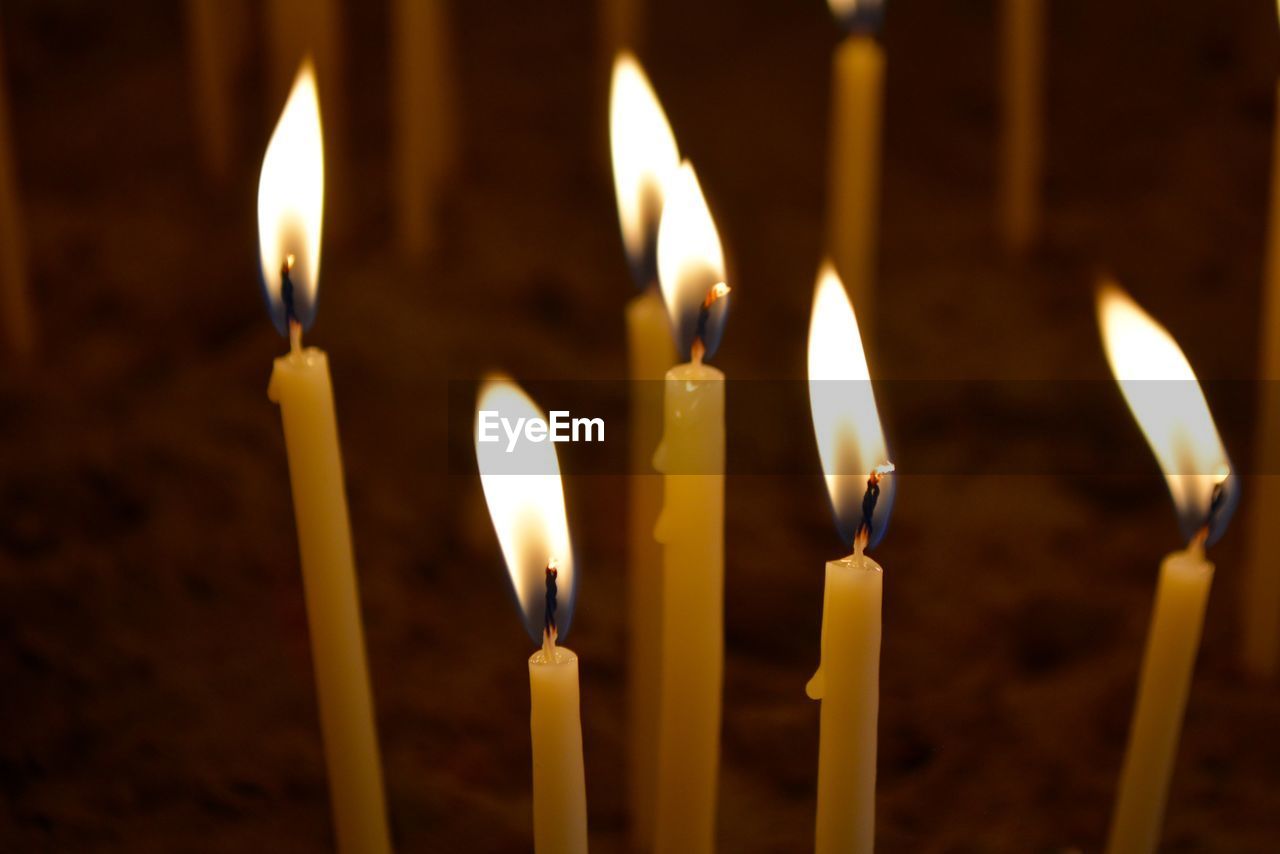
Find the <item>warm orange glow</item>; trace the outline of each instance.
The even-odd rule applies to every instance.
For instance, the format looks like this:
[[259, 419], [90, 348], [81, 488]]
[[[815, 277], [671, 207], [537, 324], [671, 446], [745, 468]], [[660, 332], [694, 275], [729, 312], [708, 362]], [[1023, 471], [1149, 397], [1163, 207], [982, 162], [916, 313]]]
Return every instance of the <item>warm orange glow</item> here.
[[676, 141], [663, 109], [642, 68], [631, 53], [623, 51], [615, 58], [610, 97], [610, 131], [615, 194], [624, 246], [633, 264], [638, 265], [653, 254], [667, 184], [680, 165]]
[[1116, 285], [1106, 282], [1098, 294], [1098, 316], [1107, 357], [1124, 396], [1161, 467], [1180, 515], [1206, 520], [1215, 489], [1231, 474], [1231, 467], [1202, 390], [1187, 359], [1170, 334]]
[[542, 627], [546, 568], [554, 564], [558, 569], [559, 609], [562, 634], [571, 614], [574, 585], [574, 566], [559, 466], [554, 444], [546, 441], [535, 442], [522, 439], [510, 450], [507, 436], [499, 429], [499, 442], [481, 442], [481, 412], [493, 412], [513, 426], [520, 419], [547, 419], [545, 414], [514, 381], [504, 377], [492, 377], [483, 384], [478, 400], [474, 439], [477, 461], [486, 502], [514, 589], [531, 635], [539, 637]]
[[861, 513], [861, 501], [871, 472], [886, 475], [894, 469], [889, 460], [859, 328], [851, 302], [830, 262], [824, 264], [818, 276], [809, 330], [808, 359], [809, 392], [812, 418], [824, 474], [832, 505], [843, 526], [856, 525]]
[[[324, 159], [321, 120], [313, 66], [308, 59], [302, 66], [264, 155], [258, 190], [258, 220], [261, 267], [268, 298], [274, 312], [282, 311], [281, 268], [288, 256], [294, 259], [290, 276], [300, 308], [313, 307], [318, 286], [324, 189]], [[304, 326], [309, 324], [310, 316], [300, 317]]]
[[718, 233], [692, 165], [685, 160], [671, 182], [658, 236], [658, 268], [660, 285], [668, 312], [674, 321], [697, 316], [710, 290], [725, 279], [725, 263]]

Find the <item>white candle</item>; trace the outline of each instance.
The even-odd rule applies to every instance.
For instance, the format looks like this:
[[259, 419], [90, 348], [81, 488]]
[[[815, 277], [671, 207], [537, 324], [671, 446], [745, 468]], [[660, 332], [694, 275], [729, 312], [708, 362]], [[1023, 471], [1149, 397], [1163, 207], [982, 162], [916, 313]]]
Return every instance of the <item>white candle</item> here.
[[652, 460], [661, 435], [663, 419], [663, 378], [676, 359], [665, 304], [656, 284], [656, 238], [668, 181], [680, 166], [677, 146], [666, 116], [641, 66], [629, 52], [621, 52], [615, 60], [610, 95], [610, 135], [616, 201], [623, 244], [636, 287], [643, 289], [626, 306], [630, 418], [629, 518], [628, 531], [628, 689], [629, 769], [632, 845], [636, 851], [652, 847], [654, 805], [656, 795], [658, 708], [662, 636], [662, 551], [653, 534], [662, 504], [662, 481], [653, 471]]
[[658, 734], [658, 766], [654, 848], [660, 854], [699, 854], [714, 851], [723, 673], [724, 497], [724, 374], [702, 361], [717, 348], [727, 306], [724, 259], [717, 232], [692, 168], [686, 161], [670, 184], [659, 231], [657, 261], [661, 286], [676, 336], [677, 351], [691, 359], [666, 373], [664, 432], [654, 465], [664, 474], [664, 505], [655, 533], [663, 546], [661, 683]]
[[6, 85], [3, 72], [3, 52], [0, 50], [0, 300], [0, 320], [3, 324], [6, 343], [11, 350], [20, 356], [27, 356], [35, 349], [36, 341], [35, 327], [27, 280], [26, 251], [20, 217], [16, 173], [11, 145]]
[[516, 423], [519, 418], [547, 420], [544, 412], [511, 380], [499, 376], [485, 381], [479, 396], [474, 440], [479, 472], [488, 508], [529, 634], [542, 645], [529, 659], [533, 776], [534, 850], [540, 854], [584, 854], [587, 850], [587, 806], [579, 704], [578, 657], [557, 644], [559, 637], [567, 632], [572, 614], [576, 578], [558, 461], [553, 443], [524, 440], [508, 451], [505, 441], [484, 426], [489, 417]]
[[1183, 716], [1214, 567], [1204, 558], [1204, 547], [1220, 537], [1233, 511], [1237, 493], [1231, 466], [1191, 366], [1172, 337], [1115, 285], [1107, 283], [1099, 293], [1099, 319], [1107, 355], [1123, 394], [1161, 466], [1190, 546], [1167, 557], [1162, 565], [1107, 849], [1112, 854], [1155, 851], [1158, 845]]
[[883, 572], [863, 551], [882, 537], [893, 501], [894, 484], [857, 320], [840, 279], [828, 263], [819, 275], [810, 323], [808, 365], [811, 412], [828, 492], [843, 537], [854, 549], [849, 557], [826, 564], [820, 667], [806, 689], [810, 697], [821, 701], [815, 850], [821, 854], [873, 851], [874, 843], [875, 790]]
[[390, 847], [378, 747], [328, 361], [324, 351], [301, 347], [301, 333], [314, 317], [318, 272], [324, 182], [321, 125], [314, 79], [310, 66], [303, 66], [264, 156], [258, 202], [262, 274], [274, 320], [292, 339], [291, 353], [276, 359], [267, 395], [280, 405], [288, 457], [322, 729], [338, 850], [352, 854], [390, 852]]
[[878, 238], [881, 130], [885, 56], [875, 37], [882, 13], [883, 0], [828, 0], [834, 14], [840, 19], [848, 34], [837, 47], [833, 62], [828, 185], [827, 246], [837, 271], [848, 287], [854, 304], [865, 319], [873, 316], [873, 294]]

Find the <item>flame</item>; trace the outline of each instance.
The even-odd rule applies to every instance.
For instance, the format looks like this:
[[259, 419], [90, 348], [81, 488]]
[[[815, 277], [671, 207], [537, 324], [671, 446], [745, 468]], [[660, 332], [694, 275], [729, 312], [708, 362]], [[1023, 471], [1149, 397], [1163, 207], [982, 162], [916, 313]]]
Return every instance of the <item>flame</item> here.
[[856, 317], [842, 283], [829, 261], [825, 262], [818, 275], [809, 331], [808, 360], [809, 392], [813, 424], [829, 496], [843, 538], [852, 545], [863, 516], [863, 498], [873, 471], [879, 478], [881, 493], [876, 503], [868, 547], [874, 547], [886, 529], [893, 498], [894, 478], [886, 476], [894, 469], [890, 463]]
[[264, 155], [258, 190], [258, 216], [261, 274], [269, 311], [278, 330], [287, 335], [289, 318], [286, 295], [282, 293], [282, 267], [291, 259], [292, 300], [294, 317], [305, 330], [314, 320], [317, 299], [324, 192], [324, 158], [321, 120], [313, 65], [306, 59], [300, 68], [293, 87]]
[[514, 451], [507, 452], [507, 436], [495, 443], [480, 441], [479, 412], [494, 411], [513, 425], [521, 418], [547, 419], [545, 414], [514, 381], [497, 375], [484, 381], [477, 402], [477, 418], [474, 437], [477, 461], [486, 502], [527, 630], [535, 642], [541, 642], [545, 605], [545, 575], [547, 567], [554, 564], [558, 571], [556, 620], [560, 637], [567, 633], [572, 615], [574, 592], [574, 563], [568, 527], [560, 471], [554, 444], [519, 441]]
[[631, 52], [623, 51], [618, 54], [614, 63], [610, 96], [610, 132], [615, 194], [623, 242], [638, 285], [642, 287], [648, 286], [656, 275], [655, 264], [657, 233], [667, 185], [680, 165], [678, 150], [670, 124], [644, 71]]
[[668, 188], [668, 196], [658, 231], [657, 262], [660, 285], [674, 332], [678, 351], [687, 358], [693, 351], [696, 338], [701, 340], [707, 355], [713, 354], [718, 345], [728, 304], [728, 289], [725, 285], [725, 264], [719, 236], [692, 166], [687, 160], [681, 163]]
[[884, 12], [885, 0], [827, 0], [832, 14], [847, 31], [862, 33], [879, 31]]
[[1115, 284], [1105, 281], [1098, 294], [1098, 316], [1107, 357], [1121, 390], [1163, 471], [1188, 540], [1208, 526], [1210, 543], [1222, 533], [1236, 497], [1231, 465], [1193, 369], [1172, 336]]

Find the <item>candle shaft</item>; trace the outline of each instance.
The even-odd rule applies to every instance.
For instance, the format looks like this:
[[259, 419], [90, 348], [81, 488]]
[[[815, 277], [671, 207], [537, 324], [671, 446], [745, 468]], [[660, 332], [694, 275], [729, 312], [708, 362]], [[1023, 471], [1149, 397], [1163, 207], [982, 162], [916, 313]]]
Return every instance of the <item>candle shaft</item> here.
[[326, 354], [312, 347], [276, 359], [268, 391], [269, 398], [280, 405], [289, 465], [322, 730], [338, 850], [350, 854], [377, 854], [390, 850], [380, 762], [367, 663], [330, 376]]
[[436, 244], [435, 210], [441, 186], [452, 169], [456, 158], [453, 94], [451, 75], [451, 49], [447, 11], [443, 0], [395, 0], [393, 11], [393, 31], [396, 59], [395, 159], [393, 196], [397, 199], [400, 243], [406, 252], [414, 256], [426, 255]]
[[1172, 771], [1214, 569], [1197, 547], [1167, 556], [1161, 566], [1152, 619], [1142, 663], [1137, 696], [1107, 848], [1108, 854], [1135, 854], [1157, 850]]
[[587, 854], [587, 820], [585, 778], [580, 715], [578, 658], [572, 651], [558, 646], [537, 651], [529, 660], [533, 778], [534, 841], [536, 854]]
[[212, 178], [223, 180], [229, 175], [231, 157], [231, 124], [232, 52], [229, 48], [226, 17], [232, 5], [218, 0], [187, 0], [187, 32], [190, 55], [194, 110], [198, 140], [205, 169]]
[[702, 363], [676, 366], [666, 373], [663, 441], [656, 458], [657, 468], [664, 473], [664, 503], [656, 533], [663, 546], [662, 645], [657, 794], [654, 850], [660, 854], [709, 854], [714, 851], [723, 674], [724, 494], [724, 374]]
[[1257, 677], [1274, 678], [1280, 658], [1280, 562], [1274, 558], [1280, 551], [1280, 528], [1272, 522], [1280, 512], [1280, 411], [1280, 88], [1277, 84], [1277, 124], [1273, 136], [1271, 191], [1263, 298], [1263, 320], [1256, 442], [1259, 477], [1254, 480], [1255, 485], [1248, 536], [1248, 556], [1243, 581], [1241, 651], [1244, 668]]
[[3, 72], [3, 52], [0, 50], [0, 299], [4, 300], [0, 308], [0, 319], [3, 323], [6, 341], [11, 350], [21, 356], [29, 355], [36, 347], [33, 313], [29, 296], [23, 231], [20, 221], [16, 171], [11, 146], [6, 82]]
[[813, 686], [821, 701], [815, 853], [820, 854], [843, 854], [873, 851], [883, 572], [879, 565], [864, 555], [855, 555], [826, 565], [822, 637], [821, 668]]
[[1001, 235], [1007, 249], [1015, 254], [1025, 252], [1035, 240], [1039, 227], [1043, 136], [1042, 123], [1042, 91], [1044, 36], [1044, 10], [1042, 0], [1002, 0], [1002, 104], [1000, 218]]
[[857, 314], [870, 328], [874, 328], [872, 303], [878, 236], [879, 181], [884, 65], [884, 52], [872, 37], [859, 35], [848, 36], [838, 47], [834, 59], [829, 176], [828, 245], [831, 258], [849, 293]]

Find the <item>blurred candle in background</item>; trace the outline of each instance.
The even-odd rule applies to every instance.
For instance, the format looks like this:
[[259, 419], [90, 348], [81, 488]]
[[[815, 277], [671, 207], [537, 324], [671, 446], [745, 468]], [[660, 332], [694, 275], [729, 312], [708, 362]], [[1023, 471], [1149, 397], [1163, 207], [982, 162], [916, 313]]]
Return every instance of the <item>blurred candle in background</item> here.
[[686, 160], [668, 186], [658, 237], [657, 259], [659, 279], [680, 355], [691, 360], [670, 369], [665, 376], [664, 430], [654, 466], [664, 474], [664, 500], [655, 535], [663, 547], [662, 612], [662, 644], [654, 848], [660, 854], [706, 854], [714, 850], [724, 657], [724, 374], [703, 362], [718, 347], [729, 302], [723, 254], [714, 223], [691, 165]]
[[18, 356], [25, 357], [32, 353], [36, 344], [35, 325], [27, 277], [25, 238], [21, 222], [16, 170], [9, 118], [8, 97], [3, 51], [0, 49], [0, 298], [4, 299], [0, 311], [7, 346]]
[[301, 347], [301, 334], [315, 320], [324, 190], [324, 158], [319, 106], [313, 73], [309, 63], [302, 68], [264, 156], [259, 186], [258, 213], [262, 277], [269, 310], [277, 329], [291, 338], [291, 352], [275, 360], [267, 396], [280, 405], [289, 465], [322, 730], [338, 849], [349, 854], [390, 851], [380, 762], [331, 383], [326, 353], [314, 347]]
[[1167, 556], [1161, 565], [1150, 626], [1140, 672], [1137, 695], [1107, 847], [1109, 854], [1132, 854], [1157, 850], [1186, 702], [1214, 570], [1203, 551], [1223, 533], [1238, 496], [1236, 480], [1194, 372], [1173, 337], [1116, 286], [1107, 282], [1099, 293], [1098, 312], [1107, 357], [1124, 396], [1164, 472], [1188, 547]]
[[874, 318], [873, 293], [878, 237], [881, 129], [885, 56], [875, 37], [881, 25], [885, 0], [828, 0], [832, 12], [847, 34], [836, 49], [833, 66], [828, 185], [827, 247], [836, 269], [847, 286], [857, 311], [867, 320]]
[[665, 305], [657, 281], [657, 234], [667, 186], [680, 165], [676, 143], [663, 110], [641, 67], [629, 52], [621, 52], [615, 61], [610, 96], [610, 127], [614, 184], [622, 239], [638, 294], [627, 303], [626, 312], [630, 408], [629, 522], [628, 527], [628, 673], [630, 817], [634, 849], [645, 850], [651, 846], [656, 785], [659, 677], [661, 654], [662, 551], [653, 534], [662, 502], [662, 482], [651, 465], [662, 431], [663, 377], [676, 359]]
[[231, 101], [236, 71], [240, 57], [238, 52], [239, 16], [243, 11], [241, 4], [224, 0], [186, 0], [186, 19], [194, 124], [204, 168], [209, 178], [224, 182], [230, 173], [232, 141], [234, 133]]
[[894, 482], [856, 317], [839, 278], [829, 264], [824, 264], [816, 288], [809, 331], [808, 372], [812, 419], [825, 478], [838, 529], [854, 553], [826, 565], [821, 643], [821, 664], [805, 690], [812, 699], [821, 700], [815, 851], [821, 854], [873, 851], [874, 833], [879, 673], [883, 577], [881, 567], [863, 552], [882, 538], [893, 502]]
[[554, 443], [523, 441], [509, 452], [505, 441], [482, 442], [481, 413], [495, 413], [498, 419], [546, 420], [546, 414], [511, 380], [497, 376], [484, 382], [478, 398], [474, 448], [486, 502], [529, 636], [542, 647], [529, 658], [533, 776], [534, 849], [539, 854], [585, 854], [587, 850], [587, 817], [577, 655], [556, 643], [569, 630], [576, 590], [576, 577], [557, 456]]
[[1001, 0], [1001, 107], [1002, 113], [999, 173], [1000, 185], [999, 221], [1001, 237], [1006, 249], [1013, 254], [1025, 253], [1038, 237], [1041, 214], [1040, 190], [1043, 153], [1043, 73], [1045, 37], [1044, 0]]
[[1271, 189], [1263, 288], [1262, 327], [1260, 338], [1260, 352], [1258, 413], [1255, 424], [1255, 492], [1251, 497], [1245, 574], [1242, 586], [1241, 655], [1244, 669], [1255, 677], [1273, 679], [1280, 659], [1280, 559], [1280, 527], [1273, 522], [1280, 514], [1280, 86], [1278, 82], [1273, 144]]
[[394, 88], [396, 108], [393, 112], [395, 156], [392, 193], [397, 203], [397, 223], [400, 245], [409, 256], [421, 257], [434, 249], [438, 241], [438, 217], [441, 191], [457, 164], [457, 124], [455, 111], [451, 37], [446, 0], [394, 0], [392, 11], [392, 35], [395, 51]]

